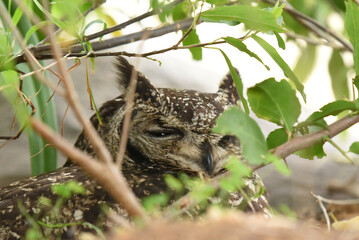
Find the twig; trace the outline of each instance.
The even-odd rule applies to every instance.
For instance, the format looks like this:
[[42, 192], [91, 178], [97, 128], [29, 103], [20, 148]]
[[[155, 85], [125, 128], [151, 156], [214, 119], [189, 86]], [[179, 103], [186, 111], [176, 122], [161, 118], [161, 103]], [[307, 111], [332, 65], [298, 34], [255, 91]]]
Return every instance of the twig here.
[[188, 36], [191, 32], [196, 26], [199, 22], [200, 24], [200, 18], [202, 11], [203, 6], [205, 1], [204, 2], [203, 0], [201, 5], [199, 14], [196, 16], [195, 17], [191, 25], [185, 33], [175, 45], [173, 46], [174, 48], [179, 46]]
[[327, 46], [336, 49], [343, 50], [344, 48], [343, 46], [335, 44], [330, 42], [318, 40], [305, 36], [291, 32], [285, 32], [284, 34], [291, 38], [298, 39], [302, 40], [310, 44], [314, 45], [318, 45]]
[[307, 148], [323, 140], [323, 136], [329, 136], [327, 137], [332, 138], [346, 129], [359, 122], [359, 114], [352, 116], [347, 116], [337, 121], [330, 125], [325, 129], [306, 135], [298, 137], [293, 138], [287, 142], [281, 145], [274, 149], [273, 153], [279, 157], [284, 158], [297, 151], [303, 149]]
[[19, 44], [21, 48], [24, 52], [24, 54], [22, 54], [22, 58], [29, 63], [29, 64], [32, 69], [32, 70], [36, 71], [35, 74], [36, 78], [40, 80], [43, 83], [48, 84], [48, 83], [44, 76], [37, 71], [35, 70], [39, 68], [42, 69], [42, 66], [27, 47], [24, 42], [24, 40], [21, 34], [17, 28], [13, 23], [11, 17], [5, 7], [3, 1], [0, 1], [0, 14], [3, 18], [5, 22], [12, 32], [14, 37]]
[[[47, 26], [46, 30], [48, 34], [52, 49], [53, 56], [58, 63], [58, 67], [60, 74], [62, 77], [63, 84], [66, 90], [66, 98], [73, 110], [77, 118], [82, 125], [85, 133], [94, 148], [95, 152], [99, 159], [105, 162], [111, 162], [112, 160], [111, 156], [105, 145], [97, 133], [90, 121], [86, 116], [82, 107], [80, 104], [78, 96], [73, 85], [73, 83], [69, 74], [66, 70], [65, 64], [61, 58], [62, 54], [53, 35], [52, 36], [51, 26]], [[43, 4], [46, 9], [48, 9], [48, 2], [43, 0]]]
[[[285, 5], [284, 9], [305, 26], [310, 30], [329, 42], [331, 42], [331, 40], [325, 35], [327, 35], [333, 38], [343, 45], [344, 48], [349, 51], [353, 52], [353, 48], [351, 44], [344, 40], [338, 35], [325, 26], [321, 24], [315, 20], [304, 14], [298, 11], [293, 7], [286, 1], [285, 0]], [[275, 3], [274, 1], [270, 0], [260, 0], [274, 5]]]
[[[138, 67], [140, 59], [141, 58], [137, 58], [134, 66], [132, 69], [130, 80], [129, 84], [127, 88], [126, 99], [126, 109], [123, 121], [120, 139], [120, 144], [119, 149], [116, 160], [117, 165], [118, 169], [122, 169], [122, 164], [124, 159], [127, 147], [129, 129], [130, 127], [130, 123], [135, 99], [136, 89], [138, 77], [138, 73], [135, 67]], [[144, 42], [142, 40], [142, 44], [139, 47], [139, 52], [140, 52]], [[143, 40], [147, 38], [147, 35], [143, 35]]]
[[[24, 130], [26, 126], [24, 126], [13, 136], [0, 136], [0, 139], [3, 140], [7, 140], [6, 142], [0, 145], [0, 148], [4, 147], [7, 144], [11, 141], [19, 138]], [[33, 104], [31, 100], [19, 89], [17, 89], [18, 92], [21, 97], [22, 95], [22, 97], [31, 108], [32, 109], [31, 116], [34, 116], [36, 112], [36, 108]]]
[[[141, 31], [123, 36], [113, 38], [105, 40], [92, 42], [91, 43], [94, 51], [97, 51], [107, 49], [141, 40], [141, 39], [145, 33], [149, 35], [147, 38], [151, 38], [158, 37], [163, 35], [190, 27], [193, 21], [193, 17], [188, 19], [182, 20], [166, 26], [157, 28], [152, 30], [147, 30]], [[44, 46], [34, 47], [30, 49], [38, 60], [49, 59], [54, 58], [50, 50], [52, 45], [46, 45]], [[69, 51], [68, 56], [83, 56], [89, 53], [81, 53], [83, 49], [82, 45], [76, 45], [74, 46], [63, 46], [62, 51]], [[14, 58], [15, 63], [19, 63], [27, 61], [27, 60], [23, 54], [22, 54]], [[89, 56], [93, 56], [91, 53]]]
[[[132, 24], [140, 21], [146, 18], [151, 16], [156, 15], [166, 10], [174, 7], [180, 3], [184, 1], [185, 0], [176, 0], [166, 5], [161, 8], [155, 9], [153, 10], [140, 15], [127, 21], [112, 27], [103, 30], [93, 34], [85, 36], [82, 41], [89, 41], [99, 37], [101, 37], [108, 34], [122, 29]], [[71, 44], [72, 45], [80, 42], [78, 41]]]
[[352, 159], [350, 158], [349, 157], [346, 152], [342, 149], [341, 150], [340, 146], [335, 143], [332, 139], [327, 136], [324, 136], [323, 139], [329, 143], [339, 151], [353, 166], [354, 164], [354, 163]]
[[322, 201], [326, 203], [338, 205], [358, 205], [359, 203], [359, 199], [350, 199], [340, 200], [330, 199], [323, 197], [320, 196], [321, 200]]
[[311, 192], [311, 195], [315, 198], [316, 198], [323, 213], [327, 224], [328, 231], [332, 230], [331, 229], [331, 223], [326, 209], [324, 205], [323, 204], [323, 199], [322, 197]]
[[34, 130], [47, 140], [52, 145], [61, 151], [65, 155], [67, 156], [80, 166], [89, 174], [97, 180], [100, 184], [104, 186], [109, 193], [127, 210], [130, 216], [136, 217], [140, 217], [146, 221], [146, 217], [142, 208], [137, 199], [129, 188], [124, 178], [115, 168], [113, 163], [102, 163], [92, 158], [85, 153], [77, 149], [70, 143], [54, 132], [41, 121], [35, 118], [32, 118], [30, 123]]
[[[83, 17], [85, 17], [92, 11], [98, 7], [105, 2], [107, 1], [105, 0], [101, 0], [99, 1], [95, 1], [95, 4], [83, 14]], [[49, 40], [49, 36], [46, 36], [44, 39], [37, 44], [36, 45], [36, 46], [40, 46], [45, 44]], [[59, 28], [56, 26], [57, 29], [52, 33], [54, 37], [55, 36], [56, 36], [63, 31], [61, 28]], [[76, 42], [79, 43], [79, 42], [80, 41]]]
[[[178, 47], [172, 46], [164, 49], [152, 51], [145, 53], [133, 53], [124, 51], [114, 52], [110, 52], [90, 53], [91, 54], [83, 53], [71, 53], [67, 54], [68, 58], [70, 58], [77, 57], [75, 58], [87, 56], [88, 57], [99, 57], [114, 56], [118, 56], [139, 57], [149, 57], [149, 56], [163, 53], [174, 50], [181, 50], [199, 47], [204, 47], [209, 45], [213, 45], [226, 43], [226, 41], [222, 40], [217, 40], [217, 41], [195, 44], [183, 46], [176, 46]], [[243, 39], [242, 37], [238, 39]]]
[[[79, 165], [93, 177], [98, 180], [116, 201], [117, 201], [126, 209], [130, 216], [136, 217], [140, 217], [146, 221], [147, 219], [145, 214], [142, 208], [134, 194], [128, 186], [124, 177], [115, 166], [108, 150], [96, 131], [84, 113], [83, 109], [78, 100], [71, 78], [66, 70], [61, 54], [60, 49], [51, 32], [50, 26], [45, 30], [49, 32], [48, 36], [52, 46], [52, 50], [54, 57], [58, 62], [58, 68], [64, 84], [66, 92], [66, 98], [73, 109], [76, 116], [83, 126], [84, 131], [91, 143], [98, 157], [103, 162], [97, 161], [86, 154], [75, 148], [68, 142], [63, 139], [38, 119], [31, 117], [30, 123], [34, 130], [38, 133], [50, 143]], [[45, 9], [49, 8], [48, 2], [45, 0], [43, 2]]]

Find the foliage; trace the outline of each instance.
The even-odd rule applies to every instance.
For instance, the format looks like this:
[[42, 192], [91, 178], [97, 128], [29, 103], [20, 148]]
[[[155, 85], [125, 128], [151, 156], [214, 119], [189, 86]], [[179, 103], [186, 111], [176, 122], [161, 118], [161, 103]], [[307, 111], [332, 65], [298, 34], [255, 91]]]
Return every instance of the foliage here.
[[[104, 235], [100, 229], [92, 224], [87, 222], [74, 222], [64, 223], [61, 218], [61, 211], [62, 207], [66, 201], [76, 194], [80, 194], [82, 195], [86, 194], [85, 188], [80, 184], [73, 180], [60, 184], [52, 185], [51, 187], [51, 191], [54, 196], [57, 196], [57, 198], [54, 202], [50, 199], [42, 195], [37, 201], [37, 206], [33, 206], [34, 212], [31, 216], [24, 207], [21, 201], [17, 202], [21, 213], [25, 216], [30, 225], [26, 232], [25, 238], [23, 239], [30, 240], [54, 239], [61, 239], [61, 235], [59, 231], [55, 237], [53, 230], [50, 229], [61, 229], [66, 228], [70, 226], [83, 225], [93, 229], [100, 236], [104, 239]], [[43, 221], [46, 220], [46, 223]]]

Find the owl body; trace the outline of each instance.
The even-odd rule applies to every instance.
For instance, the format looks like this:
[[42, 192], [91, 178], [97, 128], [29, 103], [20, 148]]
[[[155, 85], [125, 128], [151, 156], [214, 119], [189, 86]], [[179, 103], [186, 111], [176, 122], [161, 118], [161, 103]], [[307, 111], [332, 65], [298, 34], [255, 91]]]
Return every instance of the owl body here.
[[[200, 174], [209, 177], [213, 177], [223, 172], [227, 159], [232, 155], [240, 157], [241, 151], [238, 140], [233, 136], [225, 136], [213, 133], [211, 129], [215, 124], [215, 120], [224, 110], [236, 104], [239, 98], [230, 74], [221, 83], [217, 93], [202, 93], [197, 91], [156, 88], [152, 86], [148, 79], [139, 73], [137, 79], [135, 99], [129, 130], [129, 135], [125, 158], [123, 162], [122, 171], [129, 185], [137, 197], [141, 199], [152, 194], [168, 192], [168, 187], [164, 180], [165, 175], [171, 174], [175, 176], [184, 173], [188, 176], [196, 176]], [[110, 227], [111, 223], [106, 216], [104, 205], [109, 209], [127, 217], [126, 213], [99, 184], [85, 173], [69, 159], [63, 167], [53, 172], [30, 178], [13, 184], [0, 190], [0, 239], [17, 239], [24, 235], [27, 229], [33, 227], [28, 215], [49, 225], [40, 227], [42, 233], [51, 232], [60, 234], [63, 239], [77, 231], [94, 231], [89, 225], [79, 224], [55, 228], [50, 227], [52, 219], [48, 215], [46, 207], [41, 208], [39, 201], [40, 196], [48, 197], [54, 205], [58, 197], [52, 194], [51, 186], [71, 180], [77, 180], [86, 190], [86, 195], [76, 194], [62, 205], [57, 217], [64, 223], [71, 223], [88, 222], [92, 224]], [[91, 117], [91, 121], [115, 160], [119, 146], [123, 120], [126, 110], [126, 103], [127, 89], [134, 69], [124, 58], [118, 57], [116, 65], [118, 72], [118, 82], [123, 94], [116, 98], [105, 103], [99, 111], [102, 121], [101, 125], [96, 116]], [[255, 196], [262, 183], [259, 177], [255, 174], [246, 180], [248, 196]], [[74, 145], [96, 158], [93, 148], [83, 132], [82, 132]], [[264, 196], [250, 200], [248, 210], [255, 211], [261, 211], [268, 206]], [[235, 206], [243, 203], [244, 199], [239, 193], [232, 193], [229, 204]], [[22, 210], [19, 203], [23, 205]]]

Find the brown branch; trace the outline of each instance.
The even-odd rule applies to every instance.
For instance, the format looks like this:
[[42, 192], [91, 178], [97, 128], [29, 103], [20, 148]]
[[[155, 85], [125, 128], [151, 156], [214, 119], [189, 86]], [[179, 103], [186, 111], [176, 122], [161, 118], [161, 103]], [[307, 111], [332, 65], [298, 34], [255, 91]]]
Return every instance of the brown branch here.
[[[94, 51], [98, 51], [107, 49], [130, 43], [141, 40], [146, 33], [147, 38], [152, 38], [161, 36], [170, 33], [185, 29], [191, 26], [193, 18], [183, 20], [179, 21], [172, 24], [150, 30], [145, 30], [123, 36], [113, 38], [105, 40], [91, 42], [91, 45]], [[48, 59], [52, 59], [53, 57], [51, 50], [52, 45], [46, 45], [30, 48], [31, 52], [35, 55], [38, 60]], [[86, 53], [82, 53], [83, 49], [82, 45], [75, 45], [73, 46], [62, 46], [62, 52], [69, 52], [65, 55], [69, 57], [75, 56], [77, 57], [87, 55], [91, 56], [91, 54]], [[27, 61], [26, 57], [22, 54], [13, 59], [17, 63], [19, 63]]]
[[[166, 5], [161, 8], [155, 9], [149, 12], [147, 12], [138, 16], [127, 21], [112, 27], [103, 30], [93, 34], [85, 36], [82, 41], [89, 41], [108, 34], [122, 29], [132, 24], [140, 21], [146, 18], [151, 16], [156, 15], [166, 10], [174, 7], [180, 3], [184, 1], [185, 0], [176, 0]], [[72, 45], [80, 42], [78, 41], [70, 45]]]
[[[19, 138], [24, 130], [26, 126], [24, 126], [13, 136], [0, 136], [0, 140], [7, 140], [6, 142], [0, 145], [0, 149], [6, 145], [11, 141]], [[32, 109], [31, 116], [34, 116], [36, 112], [36, 108], [33, 104], [31, 100], [21, 91], [21, 86], [18, 90], [17, 88], [18, 93], [26, 102], [31, 108]]]
[[[114, 26], [89, 35], [83, 37], [82, 41], [84, 42], [92, 40], [120, 30], [125, 28], [130, 25], [134, 23], [139, 22], [144, 19], [158, 14], [166, 10], [174, 7], [180, 3], [184, 1], [185, 0], [176, 0], [160, 8], [156, 9], [153, 10], [140, 15], [129, 20]], [[80, 40], [76, 39], [77, 40], [73, 40], [62, 43], [65, 46], [70, 46], [81, 43], [80, 42]]]
[[323, 141], [323, 137], [327, 136], [331, 138], [342, 132], [353, 125], [359, 122], [359, 114], [352, 116], [347, 116], [339, 120], [328, 126], [328, 128], [321, 130], [317, 132], [302, 136], [296, 137], [281, 145], [274, 149], [273, 154], [274, 154], [281, 158], [284, 158], [297, 151], [307, 148]]
[[[353, 53], [353, 49], [352, 45], [343, 39], [338, 35], [325, 26], [315, 20], [304, 14], [298, 11], [293, 7], [286, 1], [285, 0], [285, 5], [284, 10], [286, 11], [290, 14], [311, 31], [313, 32], [330, 43], [332, 40], [327, 37], [331, 37], [333, 38], [337, 41], [347, 50]], [[260, 0], [274, 5], [277, 1], [269, 0]]]
[[[149, 57], [149, 56], [163, 53], [174, 50], [181, 50], [194, 48], [199, 47], [205, 47], [211, 45], [222, 44], [227, 42], [223, 40], [219, 40], [217, 41], [209, 42], [182, 46], [178, 46], [176, 47], [175, 45], [167, 48], [148, 52], [146, 53], [133, 53], [124, 51], [114, 52], [110, 52], [90, 53], [91, 54], [85, 53], [72, 53], [65, 55], [69, 58], [74, 57], [85, 57], [83, 56], [92, 57], [99, 57], [114, 56], [118, 56], [139, 57]], [[242, 38], [237, 38], [240, 39], [244, 39]]]
[[113, 163], [102, 163], [92, 158], [83, 152], [77, 149], [70, 143], [54, 132], [41, 121], [35, 118], [31, 118], [30, 124], [37, 133], [41, 135], [44, 139], [63, 153], [84, 169], [88, 174], [96, 179], [111, 195], [117, 201], [126, 209], [130, 216], [136, 217], [140, 217], [146, 220], [145, 214], [140, 204], [128, 186], [124, 177], [117, 170]]
[[324, 205], [322, 200], [324, 199], [321, 196], [313, 194], [312, 192], [311, 194], [312, 196], [317, 199], [319, 205], [322, 211], [326, 221], [327, 225], [327, 228], [329, 232], [331, 229], [331, 224], [329, 216], [327, 211]]
[[[119, 149], [116, 160], [117, 165], [119, 169], [122, 169], [122, 164], [126, 153], [129, 134], [130, 125], [133, 108], [135, 100], [136, 89], [138, 77], [138, 70], [137, 72], [136, 67], [138, 68], [140, 58], [136, 58], [136, 63], [132, 69], [130, 80], [129, 84], [127, 88], [126, 99], [126, 106], [125, 115], [124, 115], [122, 127], [120, 139]], [[138, 49], [139, 51], [141, 47], [142, 49], [142, 43]], [[145, 35], [144, 38], [146, 37]]]
[[[51, 43], [52, 53], [55, 59], [57, 60], [59, 72], [62, 77], [62, 81], [66, 91], [66, 98], [68, 102], [72, 108], [77, 118], [82, 125], [85, 133], [92, 145], [99, 159], [105, 162], [111, 162], [112, 160], [111, 155], [88, 118], [87, 117], [81, 105], [77, 94], [76, 93], [73, 83], [69, 74], [66, 70], [65, 64], [61, 58], [63, 55], [54, 37], [51, 33], [53, 32], [51, 29], [52, 26], [47, 26], [46, 28], [47, 34]], [[43, 0], [44, 7], [48, 10], [48, 2]]]

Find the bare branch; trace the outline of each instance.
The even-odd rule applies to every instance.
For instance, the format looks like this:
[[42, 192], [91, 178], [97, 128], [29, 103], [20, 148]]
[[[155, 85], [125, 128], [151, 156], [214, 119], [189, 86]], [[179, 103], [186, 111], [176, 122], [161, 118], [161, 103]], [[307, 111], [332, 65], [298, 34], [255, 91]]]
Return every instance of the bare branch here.
[[[64, 86], [66, 90], [66, 98], [73, 110], [76, 116], [82, 125], [85, 133], [88, 138], [93, 146], [96, 153], [99, 159], [105, 162], [111, 162], [111, 156], [109, 152], [106, 148], [105, 145], [97, 133], [95, 129], [86, 115], [81, 105], [72, 82], [71, 78], [69, 74], [66, 70], [65, 64], [61, 58], [62, 54], [53, 35], [52, 36], [51, 26], [47, 26], [46, 30], [48, 33], [49, 39], [51, 43], [53, 57], [57, 60], [58, 64], [58, 68], [61, 76], [62, 76], [62, 81]], [[43, 1], [44, 7], [48, 9], [48, 5], [47, 1]]]
[[357, 114], [353, 116], [347, 116], [328, 126], [328, 128], [314, 133], [298, 137], [296, 137], [281, 145], [276, 148], [273, 153], [274, 154], [282, 158], [284, 158], [297, 151], [303, 149], [307, 148], [316, 144], [323, 140], [323, 137], [328, 136], [330, 139], [340, 133], [346, 129], [359, 122], [359, 114]]
[[[89, 41], [99, 37], [101, 37], [108, 34], [122, 29], [132, 24], [140, 21], [146, 18], [151, 16], [156, 15], [166, 10], [174, 7], [180, 3], [184, 1], [185, 0], [176, 0], [162, 7], [145, 13], [115, 26], [108, 28], [98, 32], [84, 37], [82, 41]], [[72, 45], [74, 44], [79, 43], [79, 41], [78, 41], [68, 45]]]
[[[146, 38], [152, 38], [161, 36], [170, 33], [185, 29], [191, 26], [193, 18], [182, 20], [166, 26], [161, 27], [151, 30], [145, 30], [123, 36], [113, 38], [101, 41], [95, 41], [90, 43], [94, 51], [98, 51], [130, 43], [141, 40], [145, 33], [148, 37]], [[51, 52], [52, 45], [46, 45], [30, 48], [31, 52], [35, 55], [38, 60], [54, 58]], [[68, 52], [67, 56], [83, 56], [89, 53], [82, 53], [83, 49], [82, 45], [75, 45], [73, 46], [63, 46], [62, 49], [63, 52]], [[17, 63], [25, 62], [27, 60], [23, 54], [16, 57], [14, 61]], [[91, 56], [91, 54], [88, 55]]]
[[146, 220], [146, 217], [142, 208], [136, 197], [134, 195], [127, 184], [125, 178], [117, 170], [113, 163], [102, 163], [92, 158], [83, 152], [77, 149], [70, 143], [54, 132], [41, 121], [35, 118], [32, 118], [30, 123], [34, 130], [65, 155], [67, 156], [80, 166], [89, 174], [97, 180], [100, 184], [104, 186], [109, 193], [127, 210], [130, 216], [136, 217], [140, 217]]
[[[126, 97], [126, 109], [125, 114], [123, 120], [122, 131], [121, 129], [120, 144], [119, 149], [116, 161], [118, 169], [122, 169], [122, 164], [125, 157], [126, 152], [127, 148], [127, 144], [129, 135], [130, 124], [135, 98], [136, 90], [138, 75], [136, 68], [138, 68], [140, 58], [137, 58], [134, 66], [132, 69], [129, 86], [128, 87]], [[141, 50], [142, 46], [142, 44], [141, 44], [138, 50]], [[143, 37], [146, 38], [146, 36]]]
[[[347, 50], [351, 52], [353, 52], [353, 46], [345, 40], [325, 26], [315, 20], [304, 14], [298, 11], [293, 7], [286, 1], [285, 0], [285, 5], [284, 9], [311, 31], [313, 32], [330, 43], [331, 42], [332, 42], [331, 38], [333, 38], [337, 41]], [[260, 0], [274, 5], [277, 1], [269, 0]]]
[[311, 195], [315, 198], [316, 198], [323, 213], [326, 221], [328, 230], [330, 231], [331, 229], [331, 223], [326, 209], [324, 205], [322, 200], [324, 199], [321, 196], [313, 194], [312, 192]]

